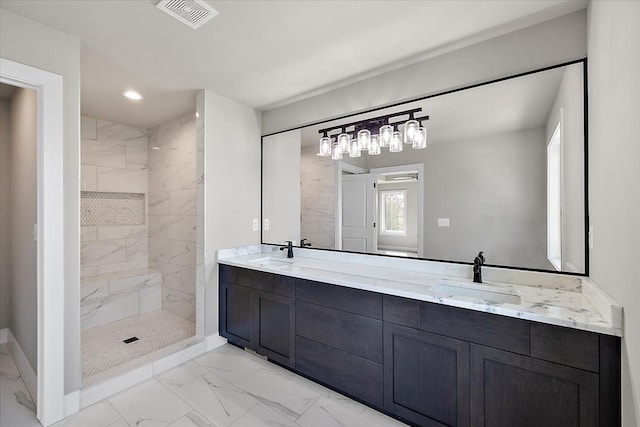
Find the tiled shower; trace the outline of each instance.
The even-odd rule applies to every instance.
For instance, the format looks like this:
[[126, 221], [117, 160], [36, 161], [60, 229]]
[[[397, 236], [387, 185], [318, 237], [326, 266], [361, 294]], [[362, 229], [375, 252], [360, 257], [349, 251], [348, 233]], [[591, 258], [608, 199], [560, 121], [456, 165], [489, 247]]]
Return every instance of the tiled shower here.
[[[141, 129], [83, 116], [81, 126], [81, 316], [83, 367], [83, 378], [90, 377], [166, 344], [167, 327], [172, 329], [172, 339], [177, 341], [194, 335], [196, 310], [196, 121], [194, 112], [150, 129]], [[122, 343], [119, 333], [135, 334], [137, 324], [143, 337], [131, 344]], [[104, 363], [95, 363], [97, 352]], [[116, 341], [108, 342], [105, 337], [110, 337]]]

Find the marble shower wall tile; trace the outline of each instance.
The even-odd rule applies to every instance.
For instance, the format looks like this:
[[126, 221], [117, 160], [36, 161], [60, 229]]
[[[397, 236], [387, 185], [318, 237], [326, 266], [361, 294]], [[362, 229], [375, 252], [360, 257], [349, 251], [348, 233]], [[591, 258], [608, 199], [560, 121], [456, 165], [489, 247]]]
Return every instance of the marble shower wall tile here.
[[147, 149], [148, 138], [146, 130], [99, 120], [97, 122], [97, 140], [101, 142], [105, 142], [134, 147], [142, 149]]
[[335, 248], [335, 162], [324, 158], [319, 158], [315, 153], [315, 147], [304, 148], [301, 154], [301, 175], [302, 179], [301, 194], [301, 211], [302, 215], [301, 228], [301, 236], [307, 239], [315, 248]]
[[149, 130], [149, 222], [149, 254], [150, 266], [163, 273], [162, 296], [162, 308], [190, 320], [195, 320], [196, 272], [196, 244], [198, 232], [196, 212], [197, 201], [196, 176], [196, 119], [195, 112]]
[[[81, 187], [83, 191], [95, 191], [137, 193], [147, 194], [148, 190], [147, 154], [147, 131], [145, 130], [98, 120], [87, 117], [81, 117], [82, 142], [81, 147]], [[83, 229], [82, 266], [83, 276], [102, 274], [131, 269], [144, 268], [148, 267], [148, 245], [146, 240], [149, 228], [145, 225], [121, 226], [101, 226]], [[94, 245], [88, 244], [90, 240], [96, 241]], [[97, 270], [90, 267], [97, 266]]]

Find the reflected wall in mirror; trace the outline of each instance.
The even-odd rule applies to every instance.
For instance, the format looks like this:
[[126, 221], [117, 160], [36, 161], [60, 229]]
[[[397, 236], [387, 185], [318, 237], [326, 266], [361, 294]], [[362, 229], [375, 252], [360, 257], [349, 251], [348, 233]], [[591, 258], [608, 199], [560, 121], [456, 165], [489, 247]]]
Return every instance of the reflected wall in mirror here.
[[[479, 251], [484, 251], [489, 265], [586, 274], [585, 142], [584, 61], [576, 62], [422, 99], [272, 135], [263, 138], [263, 222], [268, 219], [270, 227], [263, 230], [263, 243], [278, 244], [286, 240], [308, 239], [313, 248], [382, 254], [469, 263]], [[405, 143], [402, 152], [391, 152], [385, 147], [378, 156], [363, 151], [361, 157], [353, 158], [346, 152], [341, 160], [318, 156], [319, 130], [391, 114], [420, 107], [420, 115], [431, 117], [424, 123], [428, 133], [428, 143], [425, 149], [413, 149]], [[355, 137], [356, 130], [347, 128]], [[335, 137], [341, 130], [329, 134]]]

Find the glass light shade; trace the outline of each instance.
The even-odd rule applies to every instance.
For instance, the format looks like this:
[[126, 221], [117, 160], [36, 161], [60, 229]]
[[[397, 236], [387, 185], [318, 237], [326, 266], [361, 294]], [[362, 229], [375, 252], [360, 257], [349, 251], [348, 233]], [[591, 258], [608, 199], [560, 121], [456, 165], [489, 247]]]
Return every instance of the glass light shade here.
[[323, 137], [320, 139], [319, 146], [319, 151], [318, 155], [321, 156], [326, 157], [331, 156], [331, 147], [332, 149], [331, 139], [328, 137]]
[[331, 158], [334, 160], [342, 160], [343, 158], [343, 153], [338, 143], [334, 143], [332, 149]]
[[412, 148], [417, 149], [422, 149], [426, 147], [427, 145], [427, 132], [426, 128], [422, 127], [419, 127], [415, 135], [414, 134], [414, 139], [412, 144]]
[[369, 149], [371, 142], [371, 133], [369, 130], [365, 129], [361, 130], [357, 133], [357, 137], [360, 150], [369, 150]]
[[342, 153], [348, 153], [350, 149], [350, 137], [347, 133], [343, 133], [338, 136], [337, 142], [338, 141], [339, 146]]
[[379, 131], [380, 135], [380, 146], [383, 147], [389, 147], [389, 145], [391, 141], [393, 133], [393, 127], [389, 125], [383, 125], [385, 126], [381, 126]]
[[403, 149], [403, 137], [401, 132], [397, 131], [396, 131], [394, 132], [393, 133], [392, 138], [389, 145], [389, 151], [392, 152], [401, 152]]
[[349, 157], [354, 158], [361, 157], [361, 151], [359, 145], [359, 143], [357, 139], [352, 139], [350, 144]]
[[369, 155], [377, 155], [381, 154], [380, 138], [379, 135], [372, 135], [371, 137], [371, 141], [369, 149]]
[[420, 126], [419, 122], [415, 120], [410, 120], [405, 123], [404, 128], [404, 143], [409, 144], [413, 144], [415, 136], [417, 133], [418, 129]]

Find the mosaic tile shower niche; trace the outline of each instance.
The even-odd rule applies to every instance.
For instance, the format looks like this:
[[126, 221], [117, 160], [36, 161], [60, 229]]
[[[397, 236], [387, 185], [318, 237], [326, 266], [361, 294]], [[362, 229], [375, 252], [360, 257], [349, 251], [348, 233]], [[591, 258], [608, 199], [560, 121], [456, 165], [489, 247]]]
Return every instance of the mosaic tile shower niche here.
[[145, 204], [145, 194], [136, 193], [99, 192], [89, 191], [81, 191], [81, 226], [116, 225], [141, 225], [145, 224], [146, 213]]

